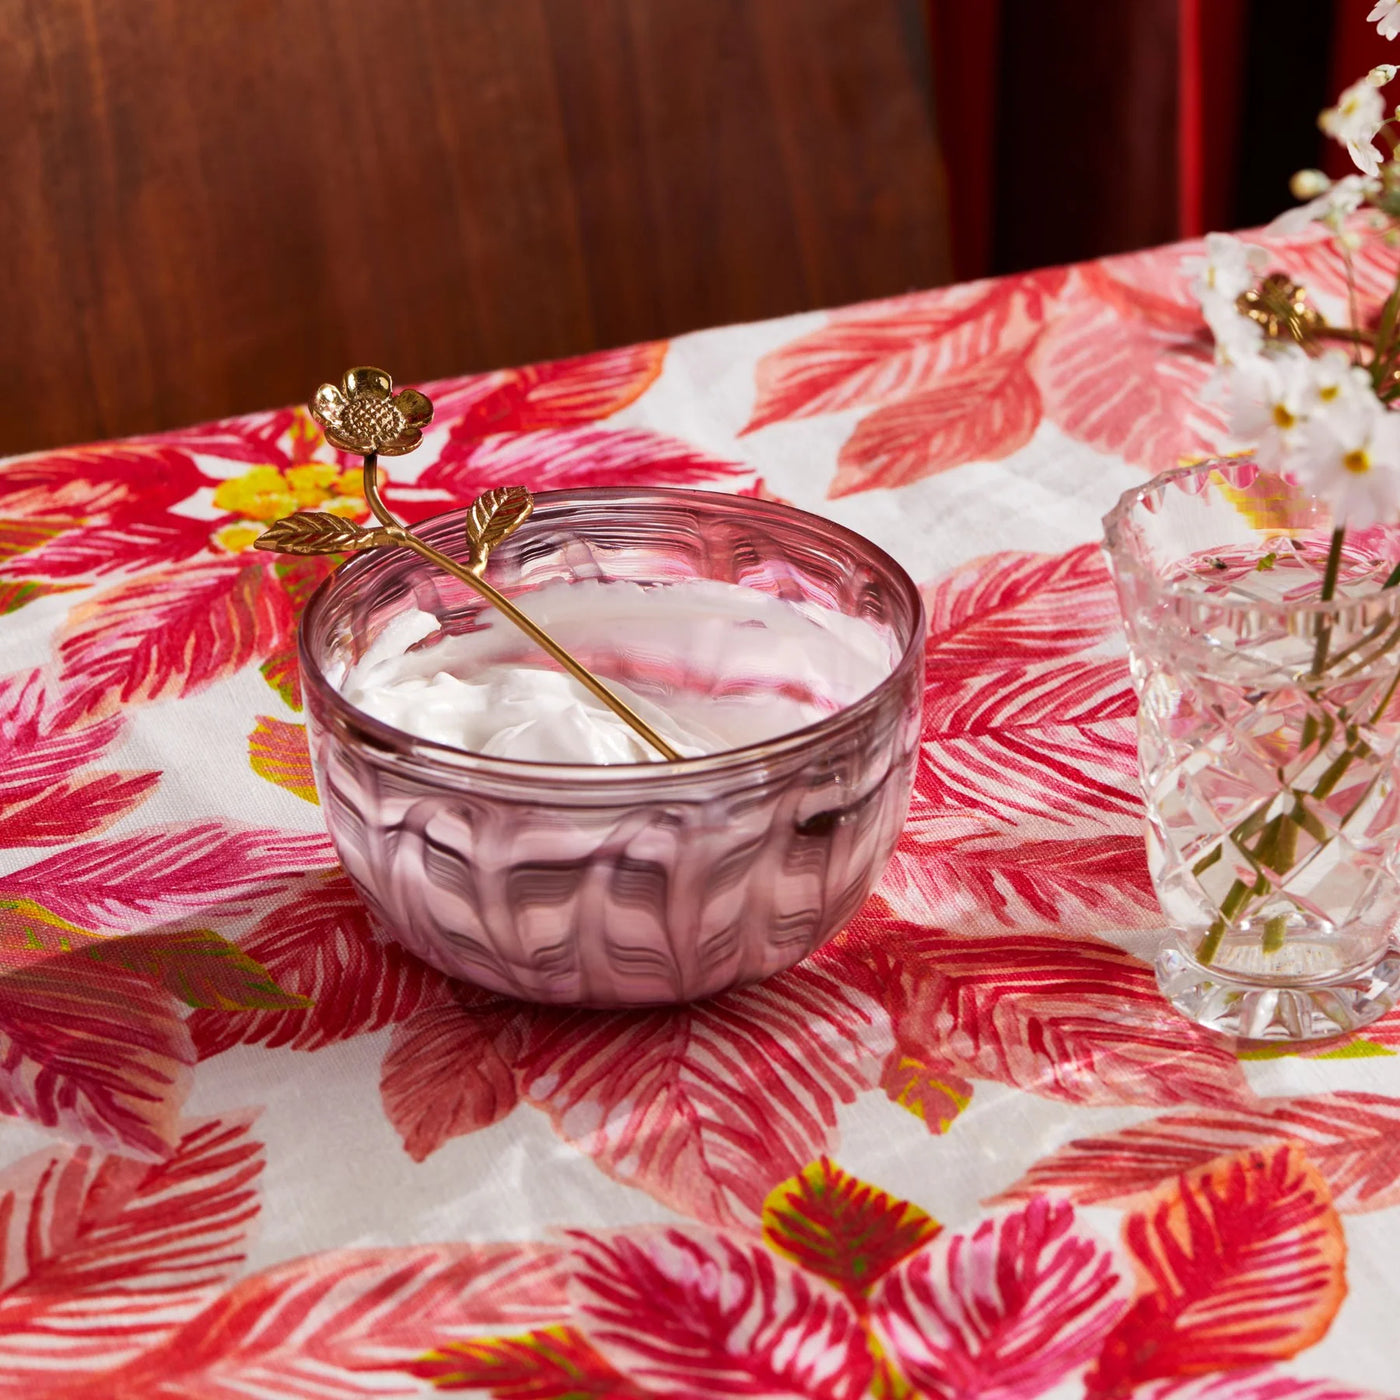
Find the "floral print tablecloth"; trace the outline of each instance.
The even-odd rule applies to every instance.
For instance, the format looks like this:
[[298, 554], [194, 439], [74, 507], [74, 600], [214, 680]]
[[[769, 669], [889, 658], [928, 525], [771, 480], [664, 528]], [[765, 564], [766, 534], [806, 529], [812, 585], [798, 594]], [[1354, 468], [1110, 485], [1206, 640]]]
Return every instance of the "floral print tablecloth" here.
[[[921, 765], [907, 831], [876, 895], [844, 936], [792, 973], [704, 1005], [632, 1014], [531, 1009], [455, 985], [374, 933], [325, 840], [309, 771], [293, 647], [295, 615], [325, 566], [252, 551], [263, 524], [297, 505], [363, 513], [355, 478], [300, 409], [269, 412], [167, 435], [15, 458], [0, 467], [0, 589], [7, 673], [0, 682], [0, 919], [0, 1397], [329, 1397], [470, 1392], [516, 1397], [764, 1396], [1351, 1400], [1400, 1391], [1400, 1014], [1345, 1042], [1281, 1056], [1213, 1040], [1167, 1012], [1147, 964], [1158, 916], [1143, 862], [1131, 692], [1096, 532], [1118, 492], [1189, 452], [1222, 444], [1207, 340], [1187, 290], [1188, 246], [430, 385], [438, 415], [423, 451], [391, 463], [393, 507], [417, 519], [496, 484], [683, 483], [780, 497], [848, 523], [892, 551], [926, 587], [929, 671]], [[1331, 242], [1307, 234], [1277, 248], [1323, 303], [1344, 301], [1347, 273]], [[1354, 272], [1363, 304], [1385, 295], [1389, 253], [1362, 250]]]

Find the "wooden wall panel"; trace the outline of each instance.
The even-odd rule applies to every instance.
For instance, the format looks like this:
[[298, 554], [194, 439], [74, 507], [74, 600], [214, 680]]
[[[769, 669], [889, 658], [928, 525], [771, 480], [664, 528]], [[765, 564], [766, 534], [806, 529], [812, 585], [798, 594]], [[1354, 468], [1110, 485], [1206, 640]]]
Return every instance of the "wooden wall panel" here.
[[949, 277], [946, 221], [917, 0], [0, 0], [0, 239], [7, 271], [0, 283], [0, 452], [157, 429], [296, 399], [352, 362], [384, 363], [405, 380], [452, 374], [935, 284]]

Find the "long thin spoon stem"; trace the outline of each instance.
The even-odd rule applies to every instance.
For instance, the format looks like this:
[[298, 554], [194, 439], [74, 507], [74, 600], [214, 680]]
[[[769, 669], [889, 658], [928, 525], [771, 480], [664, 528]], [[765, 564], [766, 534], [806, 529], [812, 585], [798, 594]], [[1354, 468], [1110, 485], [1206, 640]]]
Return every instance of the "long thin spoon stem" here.
[[683, 757], [629, 706], [609, 690], [605, 685], [508, 599], [483, 578], [479, 577], [467, 567], [415, 536], [393, 517], [378, 494], [377, 454], [370, 454], [364, 457], [364, 494], [370, 509], [393, 539], [464, 582], [504, 615], [652, 747], [668, 760], [677, 761]]

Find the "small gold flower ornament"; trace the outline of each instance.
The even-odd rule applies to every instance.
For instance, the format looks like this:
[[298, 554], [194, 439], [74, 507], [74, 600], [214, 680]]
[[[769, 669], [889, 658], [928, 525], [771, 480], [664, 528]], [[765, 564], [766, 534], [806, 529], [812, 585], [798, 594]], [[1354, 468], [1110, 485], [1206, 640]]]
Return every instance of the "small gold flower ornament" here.
[[328, 383], [320, 385], [311, 402], [310, 411], [324, 431], [326, 439], [335, 449], [358, 454], [402, 455], [415, 449], [422, 439], [422, 428], [431, 422], [433, 410], [429, 399], [415, 390], [405, 389], [394, 395], [392, 378], [387, 372], [370, 366], [347, 370], [339, 387]]
[[1266, 337], [1273, 340], [1289, 337], [1302, 344], [1322, 327], [1321, 314], [1307, 302], [1307, 292], [1284, 273], [1273, 273], [1262, 280], [1257, 287], [1246, 291], [1237, 298], [1237, 309], [1245, 316], [1262, 326]]

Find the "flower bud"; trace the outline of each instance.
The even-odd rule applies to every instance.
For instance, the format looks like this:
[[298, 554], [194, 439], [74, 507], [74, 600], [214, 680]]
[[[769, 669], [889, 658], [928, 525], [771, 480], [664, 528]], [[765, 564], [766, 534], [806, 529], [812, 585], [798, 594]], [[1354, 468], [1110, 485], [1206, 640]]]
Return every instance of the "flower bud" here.
[[1396, 65], [1382, 64], [1373, 68], [1368, 75], [1368, 82], [1378, 88], [1386, 85], [1395, 78], [1397, 71]]
[[1316, 197], [1326, 192], [1331, 186], [1331, 181], [1325, 173], [1316, 169], [1302, 169], [1293, 175], [1290, 182], [1290, 189], [1295, 198], [1304, 200]]

